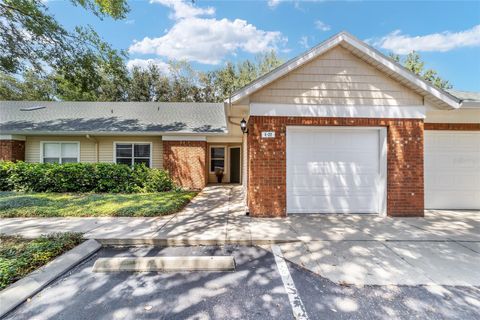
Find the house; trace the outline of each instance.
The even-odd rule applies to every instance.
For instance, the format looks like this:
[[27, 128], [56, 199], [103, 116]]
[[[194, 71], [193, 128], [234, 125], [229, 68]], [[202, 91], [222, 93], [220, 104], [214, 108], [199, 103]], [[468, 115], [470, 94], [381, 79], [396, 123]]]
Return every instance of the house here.
[[[242, 183], [247, 191], [247, 205], [252, 216], [285, 216], [291, 213], [373, 213], [392, 216], [423, 216], [425, 209], [480, 209], [480, 94], [456, 91], [443, 91], [424, 81], [368, 45], [347, 33], [342, 32], [286, 63], [234, 93], [225, 103], [152, 103], [54, 102], [0, 102], [1, 158], [31, 162], [93, 162], [144, 163], [150, 166], [169, 170], [176, 181], [185, 187], [199, 189], [209, 183], [216, 182], [215, 168], [223, 168], [225, 173], [224, 183]], [[246, 119], [244, 133], [240, 127], [241, 119]]]

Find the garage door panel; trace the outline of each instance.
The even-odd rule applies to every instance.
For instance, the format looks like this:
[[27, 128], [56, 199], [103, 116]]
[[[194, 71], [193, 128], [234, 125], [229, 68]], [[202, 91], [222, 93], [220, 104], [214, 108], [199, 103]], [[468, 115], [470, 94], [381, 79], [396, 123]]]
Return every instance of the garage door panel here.
[[355, 164], [333, 163], [314, 163], [310, 162], [305, 164], [293, 164], [290, 166], [291, 172], [297, 175], [350, 175], [354, 174], [363, 175], [376, 175], [378, 170], [377, 171], [377, 167], [373, 167], [370, 163], [362, 165], [363, 164]]
[[375, 129], [332, 129], [310, 127], [306, 128], [287, 128], [287, 212], [320, 213], [364, 213], [379, 212], [379, 200], [378, 187], [380, 179], [379, 130]]
[[425, 131], [425, 206], [429, 209], [480, 209], [480, 132], [460, 132], [448, 131], [444, 132], [430, 131]]
[[[337, 197], [317, 195], [319, 196], [301, 196], [295, 197], [296, 203], [292, 204], [294, 208], [288, 212], [293, 213], [374, 213], [378, 212], [374, 209], [376, 206], [376, 198], [370, 196], [350, 195], [347, 197]], [[353, 209], [351, 205], [352, 201], [361, 204]]]
[[[430, 150], [428, 150], [428, 154], [425, 155], [425, 162], [430, 164], [430, 168], [443, 169], [450, 169], [454, 166], [455, 170], [460, 170], [464, 169], [469, 171], [467, 172], [471, 172], [471, 169], [480, 169], [480, 163], [475, 159], [474, 152], [472, 151], [463, 152], [458, 150], [447, 152], [445, 150], [441, 150], [444, 152], [433, 152]], [[440, 159], [440, 161], [436, 160]]]
[[373, 188], [377, 182], [377, 178], [370, 175], [326, 175], [308, 174], [304, 175], [296, 174], [292, 177], [291, 186], [300, 187], [310, 188], [317, 187], [354, 187], [355, 189], [364, 188]]

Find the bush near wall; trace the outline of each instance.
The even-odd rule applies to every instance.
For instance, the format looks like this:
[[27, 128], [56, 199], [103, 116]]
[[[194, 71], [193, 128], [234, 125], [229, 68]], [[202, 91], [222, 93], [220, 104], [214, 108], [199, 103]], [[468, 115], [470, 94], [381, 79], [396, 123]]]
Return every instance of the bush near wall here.
[[74, 163], [64, 164], [12, 162], [0, 162], [0, 191], [47, 192], [84, 192], [119, 193], [160, 192], [172, 190], [174, 185], [168, 173], [164, 170], [148, 168], [143, 165], [137, 165], [132, 168], [126, 165], [107, 163]]

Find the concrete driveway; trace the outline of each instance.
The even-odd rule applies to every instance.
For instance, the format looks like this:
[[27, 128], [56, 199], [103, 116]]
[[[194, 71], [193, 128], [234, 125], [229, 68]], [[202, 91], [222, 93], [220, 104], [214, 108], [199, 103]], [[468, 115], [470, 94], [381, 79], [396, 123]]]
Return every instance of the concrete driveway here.
[[280, 244], [287, 259], [334, 282], [361, 285], [422, 285], [426, 284], [449, 285], [480, 285], [480, 211], [427, 211], [424, 218], [384, 218], [373, 215], [291, 215], [286, 218], [252, 218], [246, 216], [241, 186], [213, 186], [206, 188], [182, 211], [174, 215], [155, 218], [77, 218], [55, 219], [0, 219], [0, 232], [8, 234], [18, 234], [28, 237], [35, 237], [43, 233], [71, 231], [84, 232], [86, 237], [96, 239], [105, 244], [128, 245], [222, 245], [226, 244], [259, 245]]
[[[281, 269], [284, 259], [258, 247], [227, 246], [161, 248], [157, 247], [123, 248], [105, 248], [39, 293], [8, 316], [8, 320], [37, 319], [100, 319], [274, 319], [279, 320], [296, 318], [301, 319], [478, 319], [480, 315], [480, 287], [422, 286], [370, 286], [358, 287], [338, 284], [308, 271], [293, 263], [286, 262], [285, 269]], [[235, 272], [215, 272], [133, 273], [129, 272], [109, 273], [94, 273], [91, 268], [97, 258], [115, 257], [176, 256], [183, 255], [234, 255], [237, 264]]]

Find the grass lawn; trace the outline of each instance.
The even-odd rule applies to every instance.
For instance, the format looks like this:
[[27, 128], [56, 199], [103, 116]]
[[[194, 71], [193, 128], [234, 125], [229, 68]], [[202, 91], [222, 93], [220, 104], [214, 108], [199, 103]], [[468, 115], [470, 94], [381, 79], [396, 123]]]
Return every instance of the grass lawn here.
[[18, 237], [13, 237], [0, 235], [0, 291], [12, 283], [22, 278], [29, 273], [53, 260], [56, 257], [80, 244], [83, 240], [81, 234], [77, 233], [62, 233], [43, 236], [36, 239], [25, 239]]
[[130, 217], [150, 217], [166, 215], [174, 213], [183, 208], [196, 194], [195, 192], [179, 191], [172, 191], [170, 192], [135, 194], [94, 194], [88, 193], [82, 194], [60, 193], [30, 193], [8, 192], [0, 192], [0, 218], [19, 217], [96, 217], [107, 216]]

